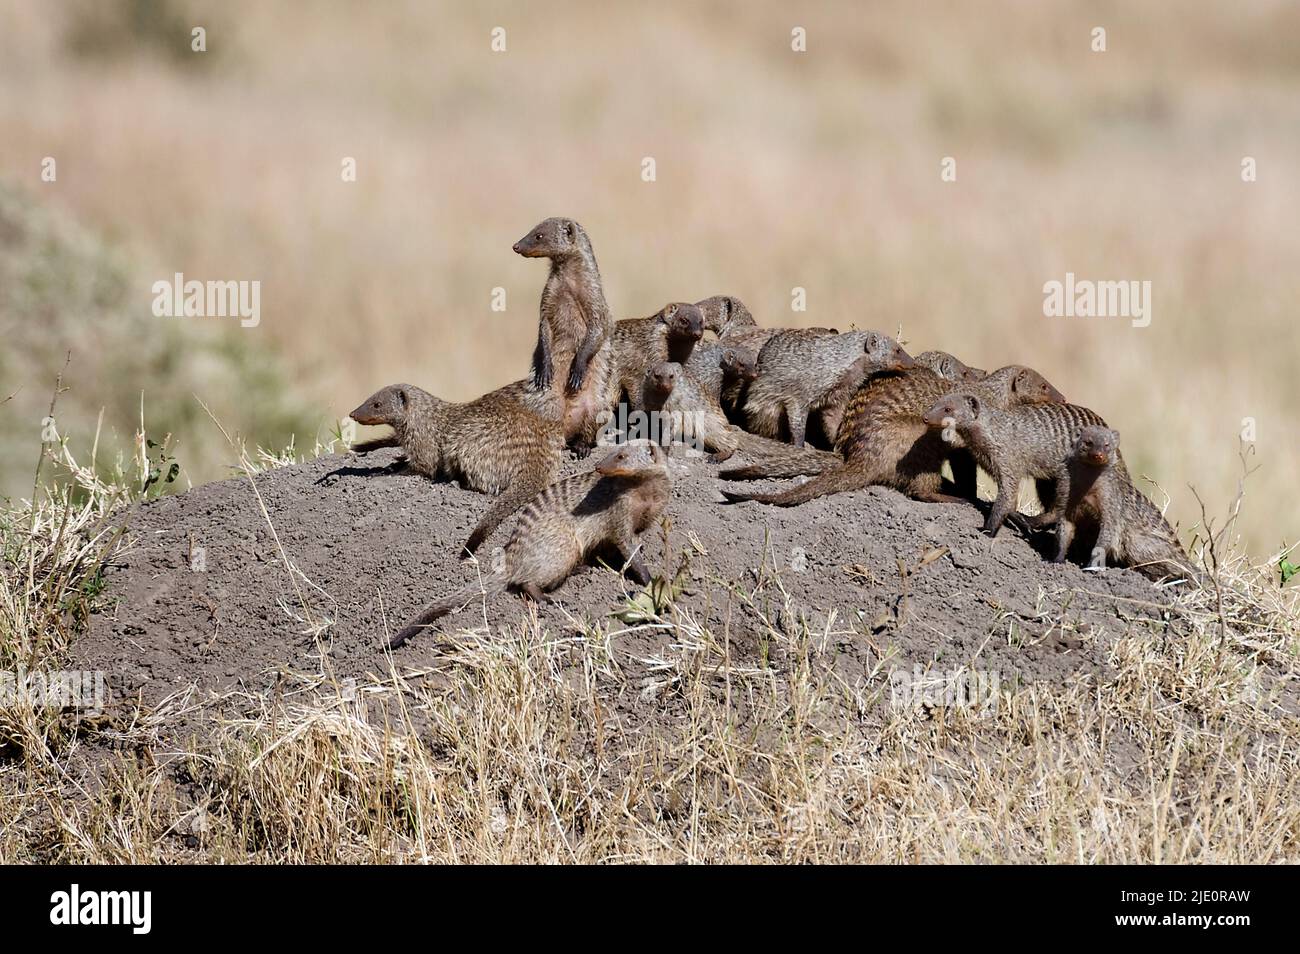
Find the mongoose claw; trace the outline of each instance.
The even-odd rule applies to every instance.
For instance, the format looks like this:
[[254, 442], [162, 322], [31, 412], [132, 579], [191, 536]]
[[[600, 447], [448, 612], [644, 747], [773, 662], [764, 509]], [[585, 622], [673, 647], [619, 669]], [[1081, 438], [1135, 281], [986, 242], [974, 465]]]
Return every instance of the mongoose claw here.
[[585, 378], [585, 370], [575, 367], [571, 368], [567, 383], [567, 387], [568, 393], [572, 394], [576, 393], [582, 388]]
[[1029, 536], [1036, 528], [1032, 521], [1023, 514], [1017, 513], [1009, 515], [1005, 521], [1010, 524], [1017, 530], [1025, 536]]

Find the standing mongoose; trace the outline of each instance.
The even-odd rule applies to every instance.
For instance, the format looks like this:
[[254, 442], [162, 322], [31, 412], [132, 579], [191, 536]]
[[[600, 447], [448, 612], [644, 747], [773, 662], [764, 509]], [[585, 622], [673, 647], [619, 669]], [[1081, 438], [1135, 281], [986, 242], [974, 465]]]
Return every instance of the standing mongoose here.
[[[502, 566], [487, 582], [486, 593], [494, 594], [513, 589], [538, 602], [545, 600], [545, 593], [560, 586], [584, 559], [601, 550], [618, 557], [636, 583], [649, 584], [651, 575], [637, 552], [636, 538], [662, 516], [671, 494], [671, 481], [663, 451], [656, 445], [644, 442], [623, 445], [601, 461], [593, 471], [566, 478], [548, 486], [521, 514], [513, 534], [503, 550]], [[475, 584], [423, 611], [391, 639], [390, 646], [395, 649], [439, 618], [452, 613], [485, 590]]]
[[815, 411], [823, 411], [823, 428], [829, 440], [835, 440], [844, 406], [869, 374], [884, 370], [900, 370], [916, 366], [912, 359], [890, 336], [871, 331], [857, 331], [832, 335], [804, 329], [779, 332], [763, 345], [758, 357], [757, 376], [748, 389], [745, 407], [746, 429], [773, 440], [787, 435], [796, 448], [804, 445], [808, 415]]
[[433, 479], [457, 480], [468, 489], [498, 495], [466, 542], [465, 549], [473, 553], [500, 523], [536, 496], [552, 481], [565, 447], [559, 422], [536, 414], [519, 401], [511, 385], [464, 404], [444, 401], [424, 390], [404, 383], [382, 388], [351, 412], [350, 417], [361, 425], [387, 425], [393, 428], [393, 435], [356, 444], [353, 449], [363, 454], [381, 447], [401, 446], [411, 470]]
[[924, 423], [933, 431], [941, 431], [941, 439], [964, 446], [996, 483], [999, 491], [984, 526], [985, 533], [995, 536], [1009, 514], [1015, 512], [1021, 480], [1027, 478], [1054, 481], [1054, 499], [1043, 500], [1044, 513], [1032, 522], [1042, 525], [1056, 521], [1061, 511], [1067, 460], [1072, 453], [1075, 433], [1081, 428], [1105, 424], [1099, 415], [1087, 408], [1066, 403], [1040, 403], [1001, 408], [972, 393], [964, 391], [944, 395], [924, 414]]
[[555, 217], [543, 221], [512, 246], [515, 252], [525, 257], [545, 257], [552, 261], [541, 299], [538, 339], [533, 358], [533, 380], [536, 391], [554, 390], [563, 397], [565, 439], [581, 447], [594, 446], [598, 415], [604, 408], [610, 371], [610, 349], [614, 331], [614, 320], [607, 304], [591, 242], [582, 227], [571, 219]]
[[1108, 560], [1131, 567], [1155, 580], [1173, 576], [1185, 576], [1195, 580], [1197, 575], [1174, 531], [1154, 504], [1134, 486], [1119, 456], [1119, 432], [1096, 424], [1079, 429], [1067, 462], [1062, 490], [1063, 506], [1057, 526], [1057, 549], [1054, 562], [1065, 562], [1080, 523], [1096, 530], [1089, 567], [1103, 570]]
[[[937, 431], [932, 431], [922, 418], [936, 400], [951, 390], [953, 383], [925, 367], [870, 378], [851, 399], [841, 426], [837, 447], [842, 460], [821, 470], [807, 482], [770, 494], [722, 491], [728, 500], [735, 502], [750, 500], [783, 506], [797, 505], [824, 495], [862, 489], [874, 485], [890, 486], [919, 500], [942, 502], [971, 499], [945, 490], [940, 466], [953, 452]], [[996, 370], [967, 388], [993, 406], [1064, 400], [1063, 396], [1035, 370], [1015, 365]], [[723, 471], [720, 477], [732, 477], [731, 471]]]

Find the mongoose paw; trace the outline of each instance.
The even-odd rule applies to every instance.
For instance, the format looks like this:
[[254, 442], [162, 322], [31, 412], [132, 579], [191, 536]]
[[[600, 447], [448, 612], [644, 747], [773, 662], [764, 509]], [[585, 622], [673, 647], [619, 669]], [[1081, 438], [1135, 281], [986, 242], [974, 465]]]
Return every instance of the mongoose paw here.
[[534, 389], [538, 391], [543, 391], [547, 390], [551, 387], [553, 376], [551, 371], [543, 369], [535, 369], [533, 376]]
[[421, 627], [415, 626], [409, 626], [404, 628], [391, 638], [388, 644], [388, 649], [393, 650], [398, 649], [403, 645], [411, 638], [420, 632]]
[[1036, 527], [1031, 518], [1019, 513], [1009, 515], [1005, 521], [1010, 524], [1018, 531], [1027, 536], [1031, 534]]

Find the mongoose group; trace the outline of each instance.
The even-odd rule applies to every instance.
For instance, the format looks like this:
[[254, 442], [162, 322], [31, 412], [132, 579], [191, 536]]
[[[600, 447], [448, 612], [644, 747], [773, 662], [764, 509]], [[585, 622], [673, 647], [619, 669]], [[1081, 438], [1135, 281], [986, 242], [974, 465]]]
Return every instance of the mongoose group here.
[[[994, 536], [1008, 519], [1024, 532], [1055, 529], [1057, 562], [1076, 556], [1096, 570], [1110, 564], [1131, 566], [1154, 579], [1196, 577], [1191, 561], [1159, 511], [1134, 485], [1119, 451], [1119, 435], [1095, 412], [1071, 403], [1036, 370], [1014, 364], [987, 373], [939, 350], [911, 356], [891, 336], [875, 331], [760, 327], [742, 301], [730, 295], [667, 304], [649, 317], [615, 320], [607, 304], [592, 244], [583, 227], [570, 218], [548, 218], [512, 246], [519, 256], [549, 259], [530, 374], [466, 404], [447, 402], [413, 385], [383, 387], [350, 413], [360, 425], [390, 425], [392, 435], [356, 444], [355, 452], [400, 446], [400, 465], [436, 480], [446, 479], [496, 497], [463, 546], [471, 555], [513, 514], [522, 511], [485, 588], [543, 601], [587, 558], [607, 556], [639, 584], [650, 580], [635, 539], [661, 518], [672, 490], [667, 453], [705, 452], [726, 481], [804, 477], [808, 480], [772, 494], [723, 490], [726, 500], [792, 506], [826, 495], [884, 484], [921, 501], [978, 503], [975, 478], [982, 468], [998, 487], [983, 529]], [[477, 584], [428, 608], [391, 639], [395, 648], [485, 590]], [[599, 444], [608, 446], [593, 471], [555, 481], [567, 449], [583, 457]], [[1043, 511], [1031, 518], [1015, 510], [1021, 479], [1033, 479]]]

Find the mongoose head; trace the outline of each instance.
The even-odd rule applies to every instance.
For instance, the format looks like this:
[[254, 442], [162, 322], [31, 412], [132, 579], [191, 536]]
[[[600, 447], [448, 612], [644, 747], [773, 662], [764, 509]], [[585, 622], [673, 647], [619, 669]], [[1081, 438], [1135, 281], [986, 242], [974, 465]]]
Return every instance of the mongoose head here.
[[561, 259], [582, 255], [586, 251], [590, 251], [590, 244], [585, 232], [577, 222], [569, 218], [553, 217], [542, 221], [513, 245], [513, 250], [524, 257], [542, 257]]
[[659, 445], [649, 441], [637, 441], [623, 444], [599, 462], [595, 469], [598, 474], [609, 477], [643, 477], [651, 473], [666, 471], [666, 458], [663, 450]]
[[644, 389], [648, 392], [664, 396], [671, 394], [681, 373], [681, 364], [665, 361], [653, 366], [647, 370], [644, 379]]
[[1075, 459], [1083, 463], [1099, 467], [1104, 467], [1112, 463], [1118, 450], [1120, 437], [1118, 431], [1097, 425], [1082, 427], [1076, 434], [1073, 454]]
[[674, 303], [664, 307], [656, 319], [665, 324], [670, 338], [681, 341], [699, 341], [703, 336], [705, 329], [705, 320], [700, 308], [691, 303]]
[[917, 367], [916, 362], [892, 337], [874, 332], [868, 332], [864, 341], [863, 350], [872, 365], [881, 371], [899, 371]]
[[983, 407], [979, 398], [972, 394], [953, 392], [940, 398], [923, 416], [924, 423], [930, 428], [967, 427], [979, 420]]
[[1011, 399], [1013, 403], [1067, 403], [1066, 397], [1035, 370], [1025, 367], [1017, 367], [1011, 382]]
[[914, 360], [921, 366], [926, 367], [945, 379], [961, 383], [972, 383], [983, 378], [986, 374], [983, 370], [971, 367], [966, 365], [952, 354], [936, 350], [931, 350], [916, 356]]
[[404, 384], [395, 384], [377, 391], [351, 412], [349, 416], [360, 425], [383, 425], [398, 426], [405, 422], [408, 409], [411, 402], [411, 386]]
[[737, 380], [752, 381], [757, 377], [757, 357], [752, 351], [746, 349], [728, 348], [723, 353], [720, 364], [724, 376], [724, 380], [731, 381]]
[[754, 325], [753, 317], [746, 306], [737, 298], [727, 295], [719, 295], [707, 298], [695, 303], [703, 315], [706, 328], [719, 334], [727, 325], [735, 321], [742, 325]]

